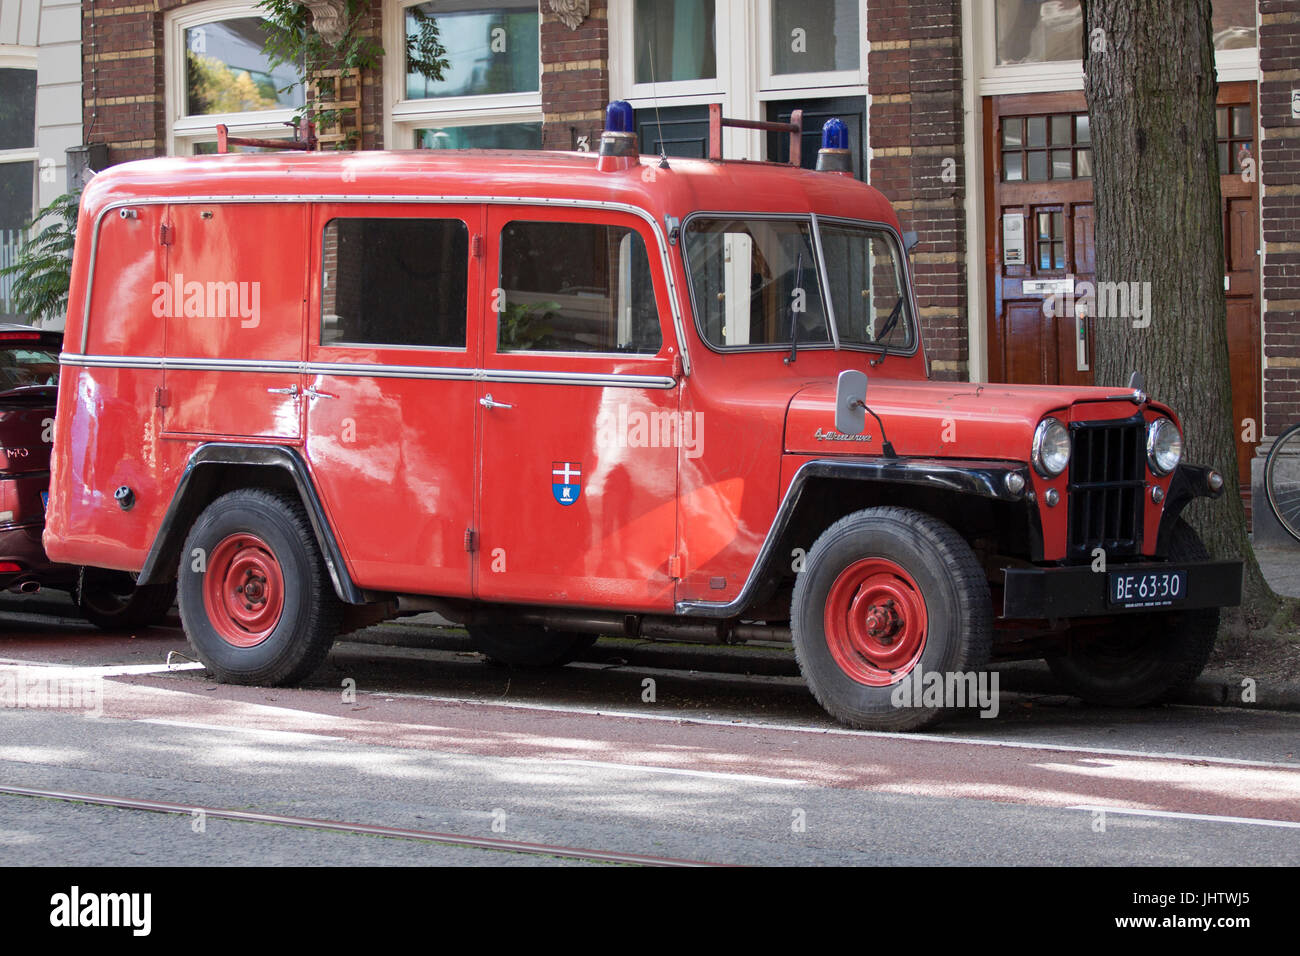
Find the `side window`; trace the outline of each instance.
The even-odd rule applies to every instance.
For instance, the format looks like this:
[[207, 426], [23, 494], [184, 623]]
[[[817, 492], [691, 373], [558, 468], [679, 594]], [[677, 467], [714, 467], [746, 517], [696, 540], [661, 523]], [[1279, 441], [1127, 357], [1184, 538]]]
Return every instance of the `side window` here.
[[495, 303], [498, 311], [498, 351], [556, 351], [567, 352], [657, 354], [662, 345], [662, 335], [645, 244], [635, 229], [617, 226], [567, 222], [515, 222], [508, 223], [502, 228], [500, 290]]
[[325, 226], [322, 258], [321, 345], [357, 344], [465, 348], [466, 342], [468, 279], [468, 228], [458, 219], [350, 218], [332, 220]]

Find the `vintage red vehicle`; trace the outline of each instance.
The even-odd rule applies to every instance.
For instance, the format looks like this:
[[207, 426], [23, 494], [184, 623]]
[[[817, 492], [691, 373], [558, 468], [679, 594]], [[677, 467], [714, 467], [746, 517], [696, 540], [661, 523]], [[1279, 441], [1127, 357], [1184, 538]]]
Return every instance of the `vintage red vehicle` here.
[[626, 107], [615, 104], [600, 154], [487, 152], [255, 154], [149, 160], [115, 167], [93, 179], [82, 200], [60, 387], [46, 547], [57, 560], [137, 572], [144, 585], [177, 579], [182, 620], [197, 654], [221, 681], [287, 685], [312, 673], [342, 629], [400, 613], [434, 610], [464, 625], [484, 653], [514, 666], [563, 663], [601, 634], [709, 641], [792, 639], [804, 676], [826, 710], [849, 725], [879, 728], [923, 727], [954, 705], [949, 699], [900, 706], [894, 692], [910, 675], [975, 673], [1002, 657], [1048, 657], [1069, 687], [1092, 701], [1135, 705], [1175, 694], [1203, 669], [1222, 607], [1240, 600], [1240, 563], [1211, 560], [1179, 512], [1196, 496], [1218, 496], [1223, 480], [1210, 469], [1183, 464], [1177, 417], [1140, 390], [963, 384], [930, 380], [898, 219], [880, 192], [837, 171], [846, 158], [833, 120], [817, 171], [763, 163], [638, 157]]

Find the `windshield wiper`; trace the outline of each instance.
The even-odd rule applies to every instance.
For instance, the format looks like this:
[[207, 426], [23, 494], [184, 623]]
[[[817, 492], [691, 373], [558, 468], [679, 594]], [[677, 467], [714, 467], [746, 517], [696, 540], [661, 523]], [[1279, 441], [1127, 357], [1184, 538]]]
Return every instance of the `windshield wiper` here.
[[[796, 361], [798, 348], [798, 322], [799, 316], [794, 306], [795, 296], [792, 293], [791, 312], [792, 316], [791, 333], [791, 351], [784, 361], [787, 365], [792, 364]], [[797, 262], [796, 279], [794, 293], [798, 292], [802, 287], [802, 251], [800, 251]]]
[[887, 355], [888, 344], [882, 341], [896, 326], [901, 316], [905, 298], [900, 296], [893, 307], [889, 316], [876, 337], [876, 341], [881, 344], [882, 352], [878, 358], [869, 362], [870, 367], [877, 367], [883, 362]]

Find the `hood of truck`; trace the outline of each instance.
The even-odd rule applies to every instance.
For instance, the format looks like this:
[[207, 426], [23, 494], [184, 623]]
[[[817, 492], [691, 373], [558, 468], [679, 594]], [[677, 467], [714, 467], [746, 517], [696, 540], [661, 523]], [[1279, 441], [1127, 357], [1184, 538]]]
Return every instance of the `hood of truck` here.
[[[1067, 424], [1072, 420], [1126, 419], [1140, 413], [1131, 389], [1121, 388], [1017, 385], [885, 380], [870, 379], [865, 404], [883, 421], [885, 434], [899, 456], [1028, 461], [1034, 430], [1045, 415], [1054, 414]], [[835, 430], [835, 381], [807, 385], [793, 396], [787, 415], [785, 446], [787, 453], [819, 455], [881, 455], [881, 425], [868, 413], [864, 430], [859, 436], [843, 436]], [[1170, 415], [1166, 407], [1151, 402], [1146, 406]]]

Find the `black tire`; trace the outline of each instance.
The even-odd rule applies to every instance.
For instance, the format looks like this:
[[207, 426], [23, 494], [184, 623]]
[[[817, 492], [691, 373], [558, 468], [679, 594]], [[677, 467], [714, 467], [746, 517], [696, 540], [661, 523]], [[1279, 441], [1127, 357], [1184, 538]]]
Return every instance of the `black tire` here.
[[165, 582], [141, 587], [135, 584], [135, 575], [129, 572], [84, 568], [81, 574], [74, 598], [81, 613], [92, 623], [105, 630], [120, 630], [146, 627], [158, 623], [166, 617], [176, 600], [176, 587], [174, 582]]
[[1279, 523], [1293, 538], [1300, 540], [1300, 423], [1286, 430], [1273, 444], [1266, 459], [1264, 485], [1269, 506]]
[[[1138, 707], [1168, 701], [1186, 691], [1200, 674], [1211, 656], [1221, 616], [1217, 608], [1128, 615], [1093, 627], [1083, 623], [1075, 629], [1084, 633], [1072, 636], [1071, 653], [1048, 658], [1048, 665], [1065, 690], [1091, 704], [1115, 707]], [[1210, 556], [1198, 534], [1180, 518], [1173, 531], [1168, 558], [1172, 563], [1210, 560]]]
[[[955, 709], [951, 700], [932, 707], [911, 699], [911, 672], [919, 669], [922, 677], [929, 674], [979, 674], [987, 665], [991, 651], [992, 608], [988, 584], [979, 562], [966, 541], [950, 526], [924, 513], [897, 507], [878, 507], [850, 514], [830, 526], [815, 542], [796, 581], [791, 610], [791, 626], [798, 665], [819, 704], [837, 720], [854, 727], [877, 730], [916, 730], [933, 724]], [[897, 582], [924, 613], [911, 615], [904, 606], [898, 648], [916, 646], [915, 659], [898, 662], [850, 647], [827, 630], [828, 621], [838, 617], [827, 604], [833, 599], [838, 608], [846, 594], [866, 595], [883, 584], [883, 595]], [[865, 611], [856, 631], [861, 637], [874, 612], [894, 600], [873, 598], [871, 605], [852, 605]], [[874, 572], [854, 590], [853, 580], [869, 565], [896, 569], [883, 574]], [[923, 621], [918, 646], [911, 627]], [[847, 666], [859, 670], [856, 676], [836, 659], [835, 646]], [[884, 636], [893, 640], [889, 623]]]
[[492, 661], [511, 668], [536, 669], [562, 666], [570, 662], [595, 643], [598, 635], [553, 630], [536, 625], [520, 625], [504, 619], [466, 627], [474, 648]]
[[[306, 513], [297, 498], [261, 489], [240, 489], [216, 499], [202, 513], [187, 536], [178, 572], [178, 593], [182, 623], [196, 655], [220, 682], [278, 687], [299, 683], [323, 662], [340, 628], [342, 607], [335, 594]], [[241, 569], [256, 569], [241, 579], [260, 584], [254, 597], [232, 585]], [[235, 602], [249, 601], [249, 613], [263, 615], [248, 627], [236, 617]], [[222, 634], [249, 644], [240, 647]]]

